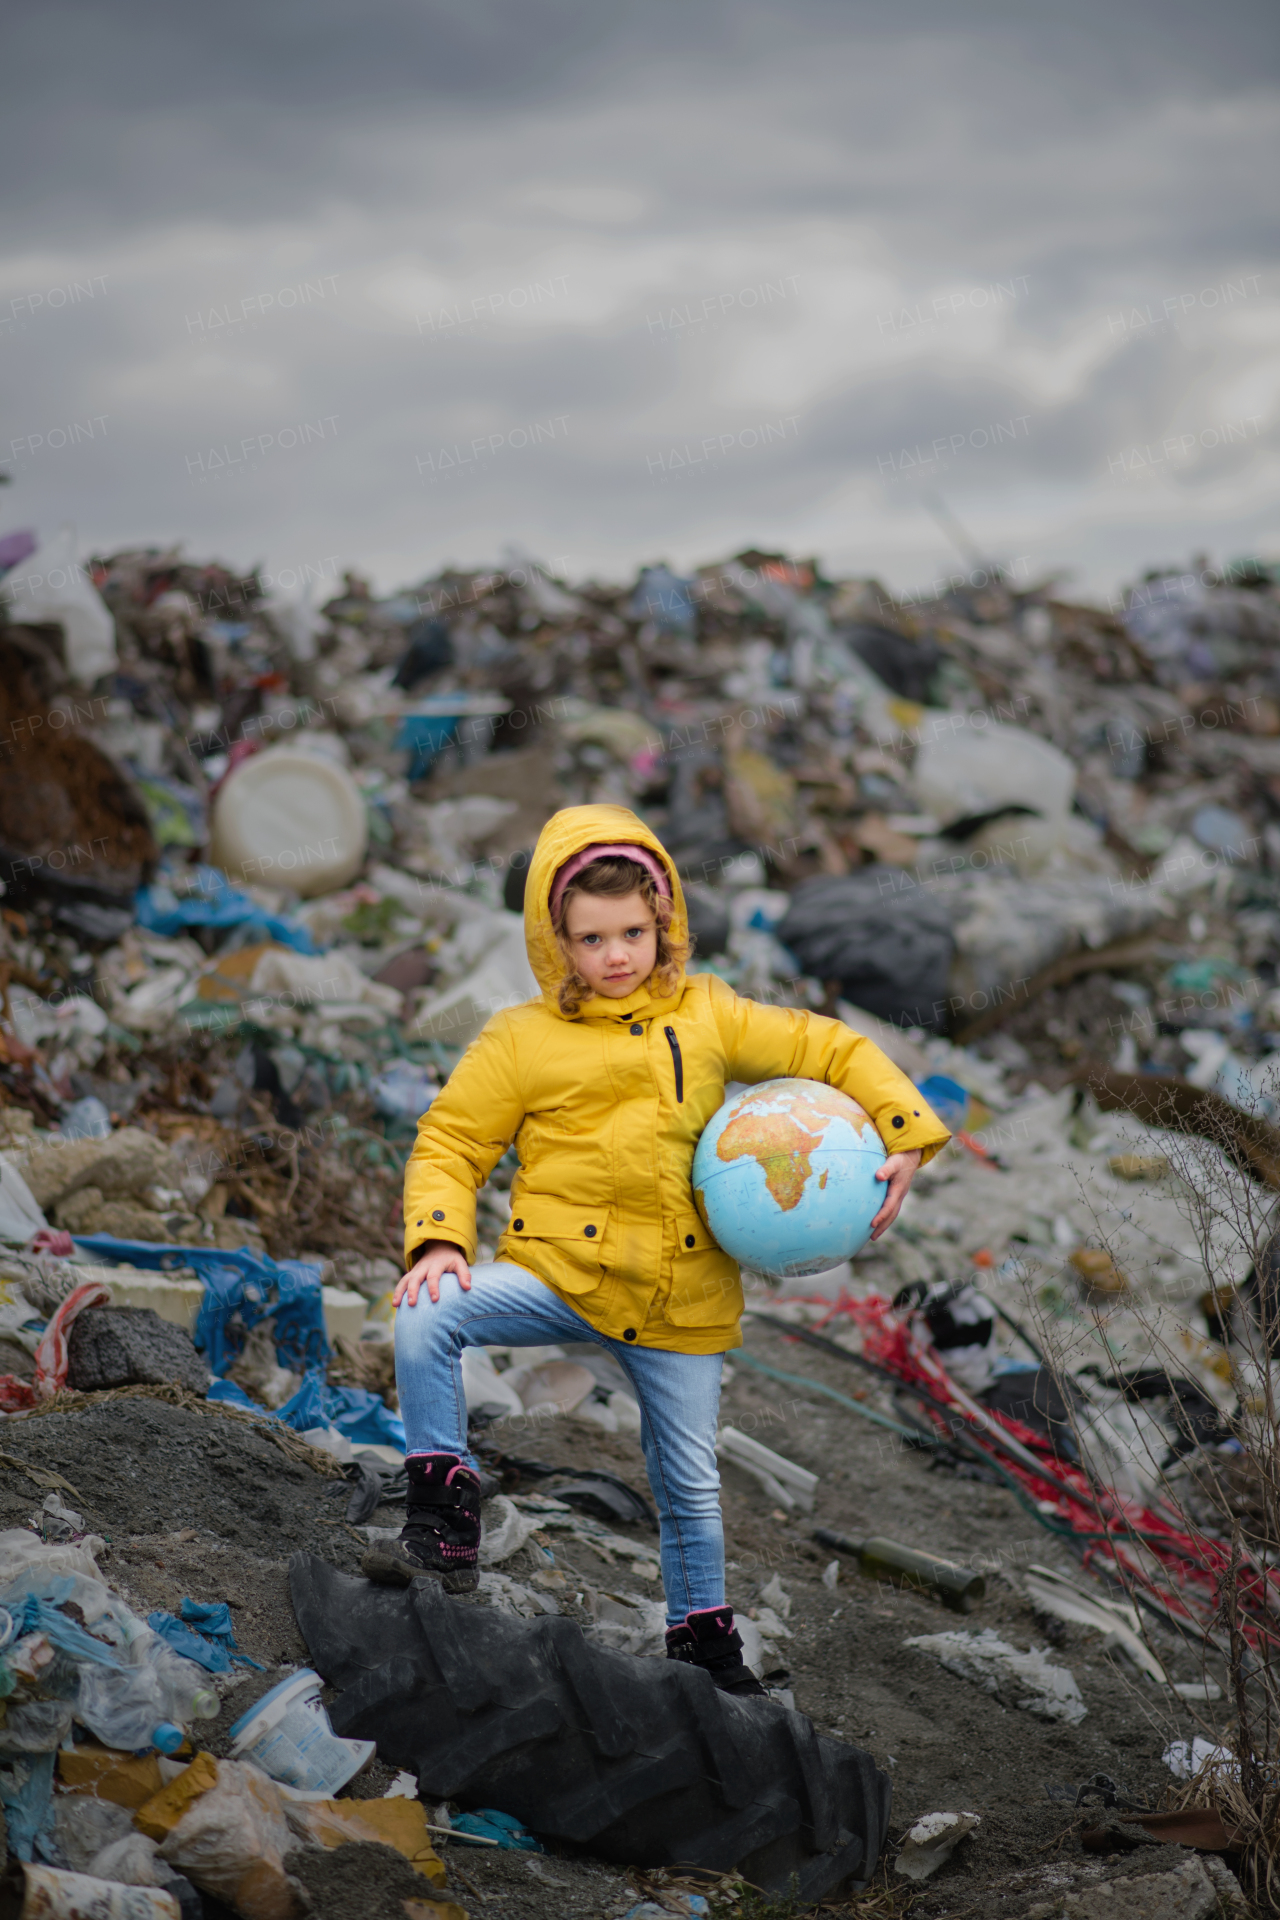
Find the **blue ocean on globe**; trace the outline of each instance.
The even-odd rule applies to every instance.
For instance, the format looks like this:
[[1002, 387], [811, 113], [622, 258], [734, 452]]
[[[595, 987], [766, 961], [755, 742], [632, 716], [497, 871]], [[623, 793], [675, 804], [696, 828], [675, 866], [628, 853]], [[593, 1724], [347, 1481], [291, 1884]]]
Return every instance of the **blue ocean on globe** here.
[[874, 1177], [887, 1155], [872, 1120], [852, 1098], [821, 1082], [789, 1078], [762, 1083], [731, 1096], [704, 1129], [694, 1154], [692, 1182], [699, 1211], [719, 1246], [739, 1264], [773, 1278], [803, 1277], [834, 1267], [864, 1246], [887, 1189]]

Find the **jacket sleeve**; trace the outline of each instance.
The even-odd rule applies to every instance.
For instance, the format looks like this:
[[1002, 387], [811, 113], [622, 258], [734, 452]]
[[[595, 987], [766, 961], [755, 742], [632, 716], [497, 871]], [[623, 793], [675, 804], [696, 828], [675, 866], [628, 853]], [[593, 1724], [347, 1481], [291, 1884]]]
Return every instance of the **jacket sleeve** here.
[[856, 1101], [871, 1117], [888, 1152], [922, 1150], [922, 1164], [935, 1156], [951, 1136], [908, 1078], [872, 1041], [840, 1022], [802, 1009], [771, 1007], [741, 997], [726, 989], [716, 993], [714, 1001], [732, 1076], [749, 1084], [784, 1077], [806, 1078], [832, 1085]]
[[518, 1131], [524, 1116], [510, 1027], [501, 1014], [494, 1018], [464, 1053], [440, 1093], [419, 1121], [417, 1139], [406, 1165], [404, 1195], [405, 1259], [426, 1240], [441, 1239], [458, 1244], [469, 1264], [476, 1252], [476, 1194]]

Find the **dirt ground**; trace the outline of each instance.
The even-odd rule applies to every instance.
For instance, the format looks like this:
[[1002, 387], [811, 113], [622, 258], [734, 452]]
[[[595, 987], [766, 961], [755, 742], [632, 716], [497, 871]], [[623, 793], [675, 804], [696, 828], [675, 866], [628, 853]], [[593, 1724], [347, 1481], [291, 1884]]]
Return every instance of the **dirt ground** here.
[[[788, 1669], [797, 1705], [823, 1732], [868, 1749], [894, 1781], [892, 1836], [936, 1809], [978, 1812], [983, 1824], [914, 1898], [919, 1920], [974, 1914], [1019, 1916], [1034, 1900], [1082, 1881], [1165, 1868], [1181, 1855], [1168, 1847], [1101, 1859], [1083, 1854], [1075, 1809], [1049, 1799], [1045, 1786], [1077, 1786], [1101, 1771], [1128, 1793], [1159, 1805], [1172, 1781], [1160, 1757], [1169, 1740], [1207, 1729], [1185, 1709], [1173, 1714], [1152, 1685], [1102, 1650], [1097, 1634], [1038, 1620], [1019, 1590], [1019, 1573], [1036, 1561], [1071, 1572], [1075, 1563], [1005, 1489], [931, 1468], [930, 1458], [831, 1402], [731, 1364], [722, 1416], [820, 1476], [813, 1514], [785, 1513], [731, 1463], [723, 1470], [729, 1599], [748, 1614], [776, 1574], [791, 1597], [790, 1638], [773, 1660]], [[4, 1423], [3, 1453], [63, 1475], [77, 1491], [64, 1497], [109, 1544], [100, 1564], [138, 1611], [178, 1607], [182, 1597], [230, 1601], [241, 1648], [264, 1665], [228, 1692], [220, 1720], [201, 1726], [202, 1744], [225, 1754], [228, 1724], [306, 1653], [287, 1598], [287, 1558], [302, 1547], [354, 1572], [364, 1541], [342, 1519], [348, 1487], [284, 1456], [270, 1441], [227, 1419], [141, 1397]], [[535, 1920], [624, 1914], [645, 1890], [636, 1876], [569, 1856], [500, 1854], [446, 1843], [452, 1896], [478, 1916]], [[1044, 1646], [1074, 1673], [1088, 1710], [1078, 1727], [1049, 1723], [1003, 1705], [903, 1641], [953, 1627], [994, 1628], [1020, 1648]], [[865, 1581], [845, 1559], [834, 1589], [822, 1582], [833, 1553], [811, 1539], [816, 1525], [858, 1537], [875, 1533], [986, 1567], [987, 1599], [966, 1619], [947, 1612], [933, 1598]], [[510, 1453], [567, 1465], [601, 1464], [646, 1487], [638, 1443], [567, 1417], [515, 1433], [497, 1426], [486, 1437]], [[747, 1352], [773, 1366], [855, 1395], [863, 1386], [853, 1367], [747, 1322]], [[311, 1901], [320, 1920], [381, 1914], [373, 1895], [358, 1909], [358, 1881], [347, 1862], [311, 1870]], [[586, 1620], [571, 1598], [578, 1586], [635, 1586], [576, 1540], [555, 1539], [556, 1563], [570, 1578], [562, 1610]], [[0, 1525], [22, 1525], [39, 1510], [44, 1493], [11, 1464], [0, 1478]], [[1175, 1679], [1203, 1678], [1197, 1652], [1157, 1627], [1155, 1646]], [[358, 1796], [385, 1793], [391, 1772], [377, 1763], [350, 1788]], [[529, 1548], [502, 1570], [526, 1578], [534, 1564]], [[905, 1912], [907, 1887], [899, 1878], [890, 1911]], [[391, 1872], [386, 1911], [405, 1895]], [[401, 1515], [384, 1505], [374, 1521], [398, 1525]]]

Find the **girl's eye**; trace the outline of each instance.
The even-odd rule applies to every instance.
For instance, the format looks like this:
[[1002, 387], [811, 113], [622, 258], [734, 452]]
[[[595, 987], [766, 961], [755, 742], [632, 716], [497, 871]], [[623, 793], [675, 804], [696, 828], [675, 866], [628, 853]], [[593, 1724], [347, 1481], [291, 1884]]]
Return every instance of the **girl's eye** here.
[[583, 944], [589, 946], [598, 943], [600, 939], [600, 935], [592, 933], [583, 936]]
[[633, 927], [626, 930], [626, 937], [630, 939], [638, 938], [643, 936], [646, 930], [641, 927]]

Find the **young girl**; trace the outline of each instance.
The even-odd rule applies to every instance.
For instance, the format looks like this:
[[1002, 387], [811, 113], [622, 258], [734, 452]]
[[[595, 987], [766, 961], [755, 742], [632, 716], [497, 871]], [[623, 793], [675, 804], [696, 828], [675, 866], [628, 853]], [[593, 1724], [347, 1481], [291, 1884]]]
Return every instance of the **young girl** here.
[[[741, 999], [713, 973], [686, 975], [687, 923], [680, 882], [661, 844], [634, 814], [617, 806], [584, 806], [558, 812], [542, 831], [530, 866], [524, 908], [528, 954], [542, 997], [491, 1017], [421, 1121], [405, 1184], [406, 1273], [395, 1290], [397, 1383], [408, 1440], [408, 1521], [398, 1541], [365, 1555], [368, 1577], [400, 1584], [425, 1573], [454, 1593], [476, 1588], [481, 1485], [468, 1446], [460, 1351], [468, 1345], [528, 1346], [595, 1341], [619, 1362], [642, 1409], [642, 1448], [660, 1519], [668, 1656], [701, 1665], [726, 1690], [759, 1694], [725, 1600], [723, 1541], [715, 1447], [722, 1355], [740, 1343], [740, 1271], [711, 1238], [697, 1210], [689, 1178], [696, 1141], [723, 1101], [726, 1082], [801, 1076], [841, 1088], [870, 1114], [889, 1152], [879, 1176], [887, 1186], [873, 1238], [895, 1220], [915, 1171], [949, 1136], [912, 1084], [873, 1043], [833, 1019]], [[476, 1193], [513, 1140], [520, 1160], [509, 1223], [492, 1262], [474, 1267]]]

